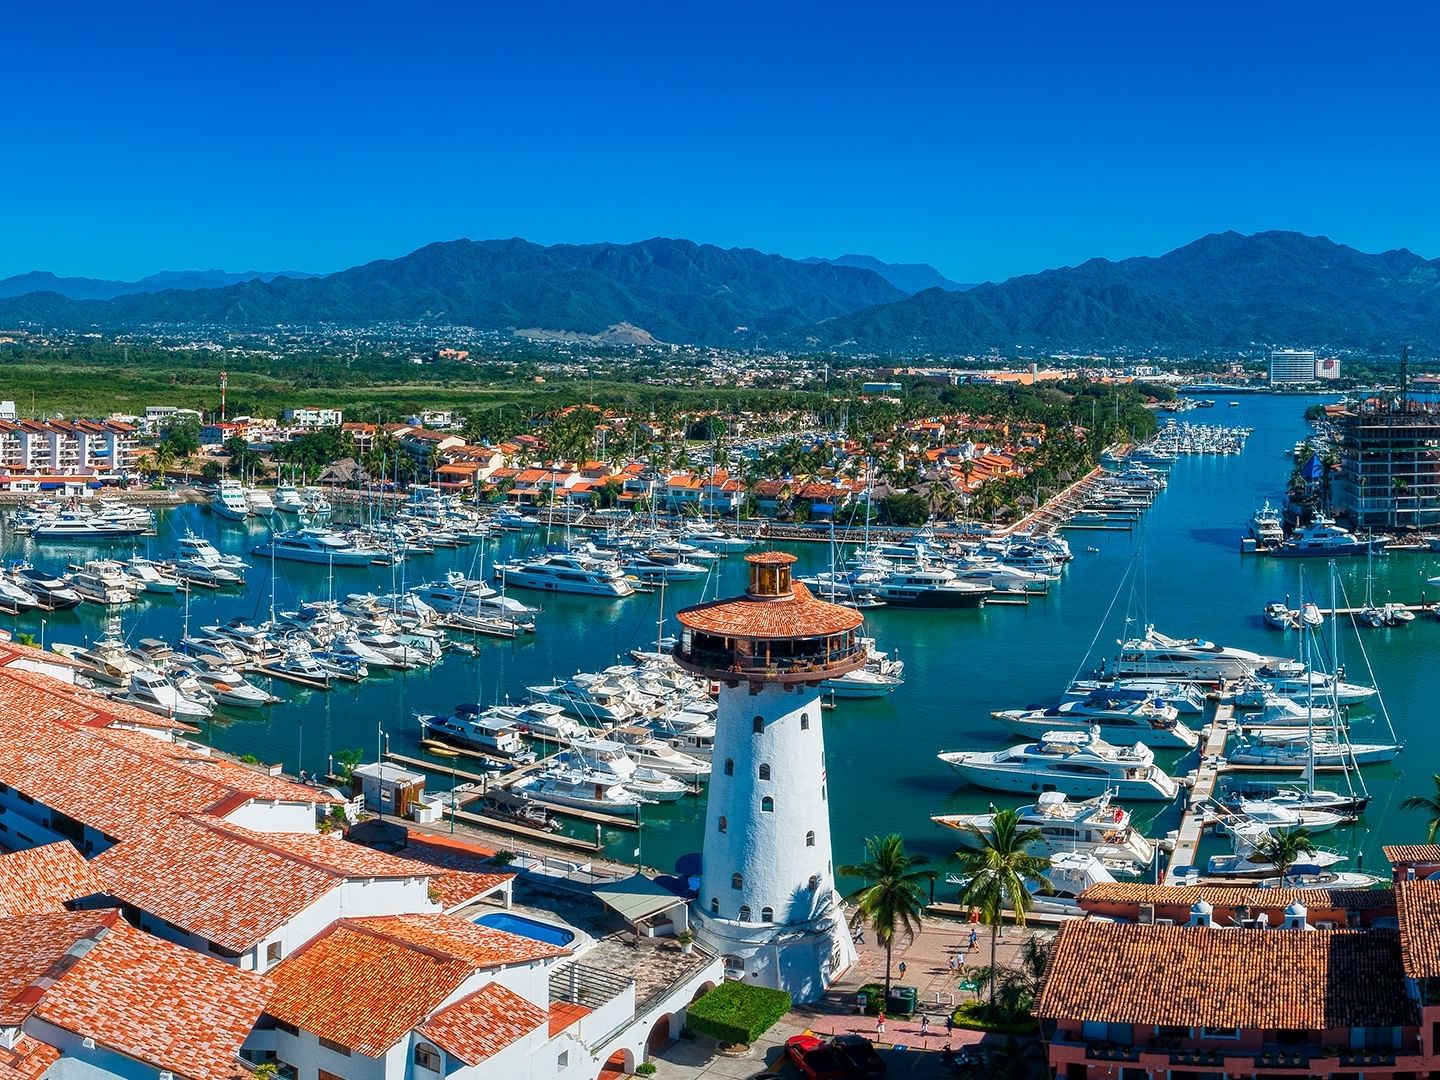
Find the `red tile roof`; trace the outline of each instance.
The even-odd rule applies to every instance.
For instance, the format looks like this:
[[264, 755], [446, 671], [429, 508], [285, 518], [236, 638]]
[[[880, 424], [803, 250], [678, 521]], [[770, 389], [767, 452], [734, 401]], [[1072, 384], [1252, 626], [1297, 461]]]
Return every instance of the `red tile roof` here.
[[1412, 978], [1423, 979], [1440, 977], [1440, 882], [1425, 880], [1397, 881], [1394, 888], [1401, 939], [1401, 953], [1406, 975]]
[[66, 903], [100, 892], [100, 880], [93, 868], [73, 846], [66, 842], [58, 842], [26, 850], [0, 855], [0, 917], [63, 911]]
[[1382, 848], [1385, 858], [1394, 865], [1405, 864], [1440, 864], [1440, 845], [1429, 844], [1425, 845], [1410, 844], [1412, 845], [1387, 845]]
[[409, 833], [405, 847], [398, 853], [404, 858], [422, 863], [439, 874], [429, 883], [443, 909], [451, 910], [487, 894], [515, 877], [514, 873], [496, 871], [489, 861], [495, 852], [458, 838], [413, 832]]
[[1051, 965], [1035, 1011], [1042, 1018], [1124, 1024], [1227, 1027], [1321, 1031], [1349, 1027], [1385, 1027], [1415, 1023], [1414, 1010], [1407, 997], [1401, 968], [1399, 936], [1393, 931], [1376, 929], [1358, 931], [1248, 930], [1083, 921], [1069, 921], [1059, 932]]
[[277, 990], [266, 1010], [279, 1019], [372, 1057], [381, 1055], [429, 1016], [477, 971], [565, 955], [568, 951], [443, 915], [411, 915], [340, 920], [269, 972]]
[[512, 991], [495, 983], [489, 983], [474, 993], [439, 1011], [418, 1029], [421, 1033], [452, 1056], [469, 1065], [478, 1064], [528, 1034], [548, 1024], [546, 1011]]
[[109, 895], [234, 952], [245, 952], [348, 879], [403, 878], [429, 875], [431, 868], [334, 837], [317, 834], [259, 833], [199, 816], [175, 820], [170, 827], [150, 835], [127, 840], [97, 857], [93, 863]]
[[1086, 887], [1080, 898], [1082, 907], [1088, 902], [1170, 905], [1190, 906], [1202, 900], [1217, 909], [1244, 905], [1257, 909], [1283, 908], [1297, 901], [1311, 909], [1369, 909], [1394, 907], [1394, 896], [1387, 890], [1359, 889], [1293, 889], [1217, 886], [1174, 886], [1132, 882], [1110, 882]]
[[114, 920], [96, 944], [44, 992], [34, 1013], [44, 1021], [157, 1068], [194, 1080], [228, 1080], [236, 1074], [236, 1055], [263, 1010], [271, 989], [266, 979], [133, 929], [113, 912]]
[[805, 585], [795, 582], [789, 599], [753, 600], [743, 596], [704, 603], [683, 609], [676, 616], [683, 626], [708, 634], [763, 639], [821, 637], [857, 629], [864, 622], [861, 614], [853, 609], [813, 599]]

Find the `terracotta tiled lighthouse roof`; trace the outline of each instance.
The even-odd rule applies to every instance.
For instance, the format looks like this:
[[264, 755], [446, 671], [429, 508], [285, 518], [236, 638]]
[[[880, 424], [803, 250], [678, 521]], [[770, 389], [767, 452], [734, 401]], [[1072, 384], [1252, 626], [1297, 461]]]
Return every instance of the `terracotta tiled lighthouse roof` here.
[[[752, 585], [746, 594], [689, 607], [679, 612], [677, 618], [683, 626], [702, 633], [725, 637], [775, 639], [819, 637], [857, 630], [864, 619], [856, 610], [814, 599], [805, 585], [790, 580], [790, 568], [797, 558], [785, 552], [767, 551], [745, 556], [751, 565]], [[774, 572], [774, 591], [759, 591], [765, 569]]]

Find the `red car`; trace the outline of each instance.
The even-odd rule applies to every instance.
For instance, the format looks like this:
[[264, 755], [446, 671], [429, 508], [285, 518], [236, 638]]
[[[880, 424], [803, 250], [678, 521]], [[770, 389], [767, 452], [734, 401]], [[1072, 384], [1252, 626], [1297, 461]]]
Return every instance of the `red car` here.
[[847, 1063], [822, 1040], [811, 1035], [801, 1034], [787, 1038], [785, 1045], [785, 1055], [808, 1080], [845, 1080], [850, 1075]]

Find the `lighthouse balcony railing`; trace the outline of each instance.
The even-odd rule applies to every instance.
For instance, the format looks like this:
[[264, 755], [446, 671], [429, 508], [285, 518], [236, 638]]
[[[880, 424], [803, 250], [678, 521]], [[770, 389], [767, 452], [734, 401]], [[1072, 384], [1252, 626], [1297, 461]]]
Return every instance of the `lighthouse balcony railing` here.
[[737, 649], [710, 649], [692, 646], [687, 648], [683, 641], [676, 645], [674, 653], [677, 658], [691, 665], [717, 672], [728, 672], [736, 675], [775, 676], [801, 676], [810, 675], [825, 676], [832, 672], [851, 668], [857, 658], [864, 658], [867, 646], [858, 642], [842, 647], [817, 651], [809, 654], [789, 656], [757, 654]]

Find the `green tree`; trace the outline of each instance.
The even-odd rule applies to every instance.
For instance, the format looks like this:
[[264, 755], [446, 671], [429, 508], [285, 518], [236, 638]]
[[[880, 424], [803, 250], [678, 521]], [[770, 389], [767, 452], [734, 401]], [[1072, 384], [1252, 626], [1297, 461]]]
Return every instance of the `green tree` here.
[[1440, 833], [1440, 774], [1433, 774], [1432, 781], [1435, 791], [1434, 796], [1412, 795], [1402, 801], [1402, 809], [1423, 811], [1429, 815], [1427, 823], [1426, 840], [1427, 844], [1434, 844], [1438, 833]]
[[911, 940], [920, 927], [926, 899], [927, 872], [918, 868], [928, 861], [924, 856], [912, 856], [906, 853], [902, 836], [893, 833], [884, 837], [872, 837], [866, 841], [869, 859], [862, 864], [842, 866], [838, 871], [841, 875], [862, 880], [866, 884], [847, 895], [846, 899], [857, 904], [851, 925], [867, 922], [886, 951], [885, 995], [888, 1000], [891, 983], [891, 959], [895, 934], [902, 929]]
[[991, 1000], [994, 1004], [997, 986], [996, 965], [999, 932], [1007, 909], [1013, 912], [1017, 923], [1023, 927], [1032, 899], [1026, 879], [1041, 878], [1050, 865], [1048, 857], [1031, 855], [1028, 850], [1043, 838], [1037, 828], [1020, 828], [1018, 813], [1010, 808], [995, 813], [989, 833], [975, 826], [969, 827], [980, 839], [979, 849], [959, 852], [960, 874], [965, 880], [959, 902], [972, 912], [977, 912], [982, 923], [990, 928], [991, 945], [990, 950]]
[[355, 768], [363, 762], [364, 756], [364, 750], [357, 748], [335, 751], [334, 758], [337, 775], [343, 782], [349, 783], [352, 779]]
[[203, 464], [200, 471], [201, 477], [206, 483], [212, 484], [217, 483], [223, 474], [224, 468], [220, 462], [214, 459], [208, 459]]
[[1254, 861], [1273, 865], [1277, 871], [1281, 887], [1285, 886], [1290, 869], [1305, 855], [1315, 854], [1315, 848], [1308, 830], [1302, 827], [1291, 830], [1283, 830], [1272, 832], [1254, 844], [1252, 855]]

